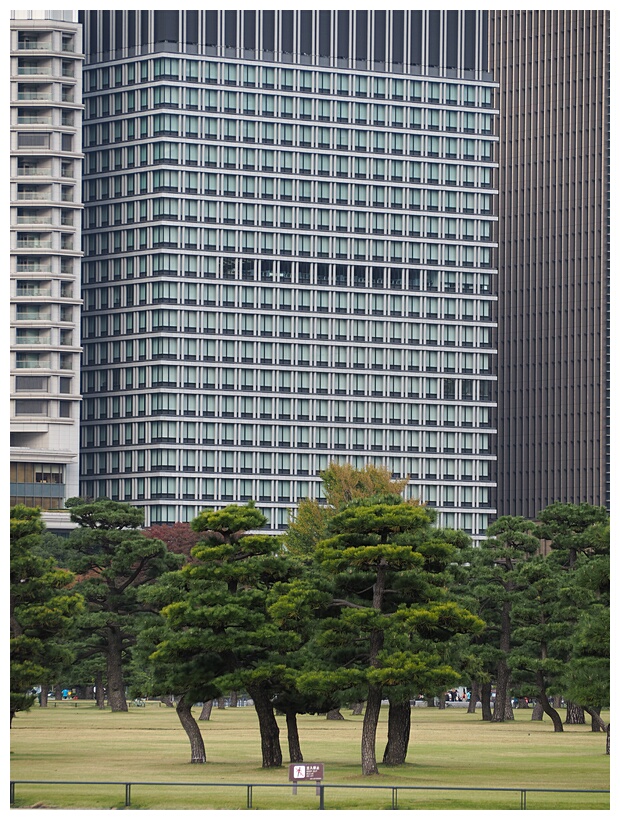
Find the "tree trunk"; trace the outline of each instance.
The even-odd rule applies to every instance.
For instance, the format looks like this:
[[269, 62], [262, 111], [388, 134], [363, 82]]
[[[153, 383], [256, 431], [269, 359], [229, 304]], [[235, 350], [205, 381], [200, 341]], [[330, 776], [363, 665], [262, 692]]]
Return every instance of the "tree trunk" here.
[[213, 701], [212, 699], [203, 703], [202, 709], [198, 720], [204, 720], [206, 721], [210, 720], [211, 713], [213, 705]]
[[532, 712], [531, 719], [532, 721], [537, 720], [542, 720], [544, 712], [542, 704], [539, 700], [534, 705]]
[[237, 707], [238, 705], [238, 692], [233, 690], [230, 694], [230, 707]]
[[607, 724], [606, 736], [606, 754], [610, 756], [610, 724]]
[[276, 721], [272, 704], [264, 691], [258, 688], [247, 691], [253, 700], [258, 719], [261, 738], [262, 760], [262, 768], [270, 768], [282, 766], [282, 754], [279, 739], [279, 728]]
[[404, 764], [406, 759], [410, 735], [411, 719], [411, 708], [409, 700], [401, 702], [394, 702], [390, 699], [388, 717], [388, 738], [383, 757], [383, 763], [391, 766]]
[[382, 695], [381, 688], [370, 685], [367, 698], [362, 730], [361, 752], [362, 766], [362, 773], [365, 775], [377, 774], [379, 773], [376, 761], [376, 734], [381, 705]]
[[295, 712], [286, 712], [287, 738], [289, 753], [289, 761], [292, 763], [303, 763], [303, 757], [300, 745], [297, 721], [297, 716]]
[[107, 629], [107, 672], [108, 694], [108, 702], [111, 708], [112, 712], [124, 712], [128, 711], [122, 672], [122, 637], [119, 628], [115, 626], [109, 626]]
[[343, 720], [345, 719], [338, 708], [331, 710], [327, 712], [326, 717], [327, 720]]
[[539, 699], [542, 704], [543, 710], [552, 720], [554, 728], [554, 732], [563, 732], [563, 726], [562, 721], [558, 713], [550, 703], [546, 693], [542, 672], [538, 671], [536, 674], [537, 681], [539, 688]]
[[195, 764], [202, 764], [206, 763], [206, 756], [204, 742], [198, 725], [191, 712], [191, 703], [187, 702], [184, 694], [179, 700], [176, 707], [176, 711], [180, 721], [190, 741], [191, 755], [190, 763]]
[[165, 706], [170, 707], [174, 707], [174, 696], [172, 695], [166, 695], [159, 698], [160, 702], [162, 702]]
[[225, 709], [225, 700], [223, 696], [222, 696], [217, 699], [217, 708], [220, 709]]
[[[369, 686], [365, 712], [363, 720], [361, 744], [361, 755], [362, 771], [363, 775], [379, 774], [376, 759], [376, 735], [381, 706], [382, 694], [381, 686]], [[382, 608], [386, 582], [387, 564], [383, 557], [379, 564], [373, 589], [372, 609], [380, 612]], [[369, 659], [370, 667], [377, 667], [379, 655], [383, 647], [384, 641], [384, 634], [382, 630], [374, 629], [370, 634]]]
[[481, 684], [480, 698], [482, 710], [482, 721], [491, 721], [492, 717], [491, 706], [490, 704], [491, 700], [491, 688], [492, 690], [491, 682]]
[[446, 694], [445, 692], [441, 692], [438, 697], [438, 702], [437, 707], [440, 709], [445, 709], [446, 707]]
[[566, 712], [565, 725], [585, 725], [585, 716], [584, 709], [576, 703], [570, 701], [566, 701]]
[[[506, 697], [504, 704], [504, 714], [503, 721], [514, 720], [514, 714], [510, 697]], [[502, 722], [498, 716], [495, 715], [499, 712], [498, 702], [497, 704], [497, 698], [494, 705], [492, 720], [494, 722]]]
[[476, 710], [476, 704], [480, 697], [480, 687], [478, 682], [474, 680], [471, 686], [471, 693], [470, 700], [468, 705], [467, 714], [474, 714]]
[[[508, 696], [508, 690], [510, 675], [507, 660], [507, 656], [510, 650], [511, 628], [510, 614], [512, 609], [510, 600], [503, 602], [501, 618], [501, 628], [499, 646], [502, 656], [498, 663], [496, 681], [496, 697], [491, 722], [502, 722], [508, 719], [515, 719], [510, 707], [510, 717], [507, 717], [507, 706], [511, 707]], [[507, 581], [506, 589], [511, 592], [513, 584]]]
[[589, 714], [592, 719], [592, 731], [595, 732], [603, 731], [607, 731], [607, 727], [604, 722], [600, 717], [600, 709], [596, 709], [591, 707], [584, 707], [584, 711]]
[[62, 686], [58, 683], [54, 685], [52, 690], [54, 694], [54, 697], [56, 701], [62, 700]]
[[364, 703], [363, 701], [358, 701], [352, 705], [352, 715], [361, 715], [363, 711], [363, 707]]
[[103, 673], [99, 671], [95, 673], [95, 688], [96, 704], [99, 709], [105, 709], [105, 692], [103, 682]]
[[41, 684], [40, 699], [39, 703], [40, 707], [45, 708], [48, 706], [48, 688], [47, 684]]
[[529, 701], [524, 697], [520, 698], [518, 698], [518, 708], [522, 709], [523, 708], [530, 708]]

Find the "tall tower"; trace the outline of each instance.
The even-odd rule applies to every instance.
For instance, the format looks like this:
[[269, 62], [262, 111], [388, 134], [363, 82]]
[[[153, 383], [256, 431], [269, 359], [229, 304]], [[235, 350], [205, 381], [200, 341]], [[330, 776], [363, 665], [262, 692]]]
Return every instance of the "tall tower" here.
[[130, 501], [145, 506], [147, 523], [189, 520], [202, 508], [255, 498], [275, 531], [283, 528], [298, 499], [320, 495], [320, 472], [331, 460], [384, 464], [397, 476], [410, 476], [408, 492], [438, 509], [440, 523], [481, 535], [494, 512], [496, 407], [496, 86], [487, 70], [486, 12], [446, 11], [118, 11], [81, 12], [85, 46], [85, 169], [82, 494]]
[[609, 11], [529, 11], [490, 11], [490, 64], [501, 87], [500, 117], [499, 372], [498, 514], [517, 514], [531, 518], [553, 501], [609, 505]]
[[11, 16], [11, 175], [10, 180], [11, 202], [11, 413], [11, 502], [42, 507], [48, 528], [53, 529], [68, 525], [68, 516], [60, 512], [66, 498], [79, 494], [78, 456], [80, 411], [79, 372], [80, 349], [79, 328], [81, 244], [80, 240], [82, 155], [81, 150], [82, 107], [81, 102], [81, 27], [77, 22], [77, 11], [12, 11]]

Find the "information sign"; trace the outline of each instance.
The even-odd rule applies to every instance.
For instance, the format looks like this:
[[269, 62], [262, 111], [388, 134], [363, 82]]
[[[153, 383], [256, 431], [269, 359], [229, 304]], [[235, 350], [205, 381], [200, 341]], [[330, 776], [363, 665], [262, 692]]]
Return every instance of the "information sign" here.
[[324, 775], [324, 764], [306, 763], [302, 764], [289, 764], [289, 780], [292, 781], [315, 780], [322, 780]]
[[300, 764], [289, 764], [289, 781], [292, 781], [293, 787], [292, 791], [293, 795], [297, 794], [297, 785], [298, 781], [307, 781], [311, 780], [316, 782], [316, 793], [319, 794], [320, 790], [319, 785], [324, 775], [324, 764], [316, 763], [304, 763]]

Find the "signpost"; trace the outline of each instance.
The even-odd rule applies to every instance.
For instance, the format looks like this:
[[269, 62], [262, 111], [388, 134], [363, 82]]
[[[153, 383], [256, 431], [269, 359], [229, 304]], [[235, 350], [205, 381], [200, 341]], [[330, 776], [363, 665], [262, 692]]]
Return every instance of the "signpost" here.
[[312, 780], [316, 781], [316, 794], [320, 796], [320, 785], [321, 781], [324, 777], [324, 764], [318, 763], [304, 763], [300, 764], [289, 764], [289, 779], [293, 784], [292, 794], [297, 795], [297, 785], [298, 781], [307, 781]]

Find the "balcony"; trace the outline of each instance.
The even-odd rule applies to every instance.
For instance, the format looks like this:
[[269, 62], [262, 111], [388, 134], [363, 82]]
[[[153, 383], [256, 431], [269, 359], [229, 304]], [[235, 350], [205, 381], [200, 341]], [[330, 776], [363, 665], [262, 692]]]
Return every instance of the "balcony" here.
[[51, 224], [51, 214], [43, 215], [34, 214], [28, 215], [17, 215], [17, 224], [20, 225], [28, 224], [47, 225]]
[[52, 239], [43, 239], [32, 237], [26, 237], [28, 238], [17, 239], [17, 249], [52, 249]]
[[18, 65], [18, 76], [24, 76], [49, 75], [51, 74], [49, 66], [45, 64], [41, 63], [36, 65]]
[[43, 189], [41, 187], [40, 189], [25, 191], [18, 191], [17, 196], [17, 201], [24, 201], [45, 200], [50, 198], [50, 194]]
[[51, 273], [51, 263], [41, 264], [34, 260], [23, 263], [18, 262], [17, 267], [17, 272], [33, 272], [37, 273], [42, 272], [47, 273]]
[[52, 102], [52, 91], [51, 90], [31, 91], [18, 91], [18, 101], [43, 101]]
[[18, 116], [18, 125], [52, 125], [52, 116], [30, 115], [24, 115], [22, 116]]
[[47, 287], [42, 287], [32, 284], [22, 286], [18, 286], [16, 290], [16, 296], [32, 297], [51, 296], [51, 288]]
[[20, 40], [18, 44], [18, 50], [26, 50], [30, 51], [37, 50], [51, 50], [51, 43], [49, 40], [37, 39], [29, 39], [27, 40]]
[[51, 336], [48, 334], [39, 335], [30, 334], [26, 335], [20, 335], [16, 336], [15, 343], [17, 345], [26, 345], [30, 346], [41, 345], [45, 345], [49, 346], [51, 343]]
[[35, 305], [23, 304], [19, 304], [17, 306], [16, 321], [23, 321], [33, 322], [38, 321], [51, 321], [51, 311], [49, 307], [47, 309], [43, 309]]
[[18, 176], [51, 176], [51, 169], [45, 166], [31, 165], [25, 166], [19, 166], [17, 170]]

